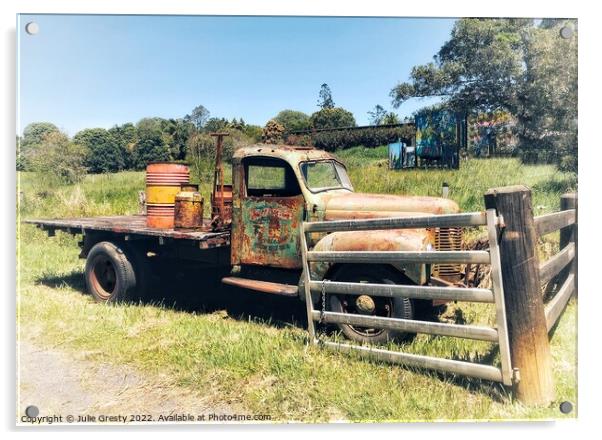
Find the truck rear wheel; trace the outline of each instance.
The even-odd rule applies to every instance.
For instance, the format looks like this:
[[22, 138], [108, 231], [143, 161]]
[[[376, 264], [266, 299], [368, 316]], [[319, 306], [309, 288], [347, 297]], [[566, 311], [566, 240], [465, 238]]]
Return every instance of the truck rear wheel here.
[[[365, 295], [331, 295], [327, 301], [331, 311], [341, 313], [346, 313], [404, 319], [412, 319], [414, 315], [414, 308], [411, 300], [407, 298], [388, 298]], [[402, 277], [386, 267], [376, 266], [364, 266], [346, 265], [336, 271], [334, 280], [361, 283], [394, 284], [404, 284]], [[362, 343], [381, 344], [389, 341], [407, 339], [415, 335], [397, 331], [354, 326], [346, 324], [337, 324], [337, 326], [348, 339]]]
[[137, 298], [136, 289], [137, 284], [136, 275], [132, 261], [123, 248], [111, 242], [103, 241], [94, 245], [88, 253], [85, 270], [85, 279], [88, 292], [99, 302], [119, 302], [130, 301]]

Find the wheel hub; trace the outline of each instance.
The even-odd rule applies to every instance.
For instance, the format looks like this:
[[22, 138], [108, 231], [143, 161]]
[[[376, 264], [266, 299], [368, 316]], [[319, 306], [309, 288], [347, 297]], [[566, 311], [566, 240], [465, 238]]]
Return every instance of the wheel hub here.
[[373, 314], [376, 307], [374, 300], [370, 296], [366, 295], [359, 295], [356, 300], [356, 307], [359, 313], [364, 314]]

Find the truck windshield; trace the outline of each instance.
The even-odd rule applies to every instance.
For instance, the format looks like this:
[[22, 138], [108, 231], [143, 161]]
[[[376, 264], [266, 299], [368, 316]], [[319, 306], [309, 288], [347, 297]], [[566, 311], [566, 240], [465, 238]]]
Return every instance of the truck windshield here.
[[322, 161], [304, 162], [299, 166], [304, 177], [308, 189], [313, 192], [318, 192], [335, 189], [345, 189], [354, 191], [344, 166], [333, 160], [326, 160]]

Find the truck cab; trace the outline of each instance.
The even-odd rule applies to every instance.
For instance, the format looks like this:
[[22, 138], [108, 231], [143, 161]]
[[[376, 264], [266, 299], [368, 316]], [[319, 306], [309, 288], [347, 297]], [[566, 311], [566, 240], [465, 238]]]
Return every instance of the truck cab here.
[[[242, 277], [226, 278], [225, 283], [274, 293], [299, 292], [304, 290], [283, 287], [279, 290], [276, 286], [286, 286], [286, 274], [300, 287], [302, 261], [300, 239], [300, 226], [303, 221], [376, 218], [458, 213], [459, 209], [456, 202], [443, 198], [356, 193], [348, 176], [345, 165], [333, 155], [313, 148], [260, 144], [235, 151], [232, 162], [231, 261], [235, 273], [247, 274]], [[315, 250], [331, 251], [404, 250], [459, 249], [461, 241], [461, 232], [437, 230], [405, 230], [337, 232], [312, 236], [309, 245]], [[310, 266], [313, 279], [335, 279], [347, 281], [428, 284], [432, 278], [452, 283], [459, 280], [460, 267], [449, 265], [433, 267], [417, 264], [394, 265], [385, 267], [354, 267], [313, 262]], [[386, 300], [387, 304], [379, 304], [376, 298], [361, 298], [362, 304], [351, 304], [345, 298], [329, 298], [330, 309], [357, 312], [358, 307], [365, 313], [410, 318], [415, 311], [410, 300], [396, 305], [393, 300]], [[392, 335], [370, 329], [354, 329], [344, 325], [340, 328], [349, 338], [362, 341], [378, 342]], [[270, 283], [265, 280], [285, 280], [281, 283]], [[245, 276], [251, 278], [247, 285], [243, 280]]]

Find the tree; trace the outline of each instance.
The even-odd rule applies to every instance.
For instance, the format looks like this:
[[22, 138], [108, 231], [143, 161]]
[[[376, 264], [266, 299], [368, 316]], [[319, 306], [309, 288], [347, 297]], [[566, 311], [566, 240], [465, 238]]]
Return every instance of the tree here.
[[180, 160], [184, 159], [186, 155], [186, 143], [192, 132], [196, 129], [194, 124], [189, 121], [185, 121], [183, 118], [173, 119], [161, 120], [160, 122], [162, 134], [166, 143], [170, 149], [170, 154], [173, 159]]
[[493, 111], [499, 109], [505, 109], [515, 101], [516, 83], [521, 80], [522, 44], [523, 35], [533, 25], [532, 20], [516, 19], [461, 19], [456, 22], [452, 31], [450, 40], [445, 43], [434, 58], [435, 62], [413, 67], [410, 77], [410, 82], [401, 83], [392, 89], [393, 104], [397, 107], [411, 97], [442, 96], [446, 101], [447, 106], [459, 111]]
[[116, 172], [125, 168], [124, 150], [119, 145], [110, 132], [102, 128], [83, 129], [74, 136], [73, 142], [85, 148], [87, 152], [85, 162], [89, 172], [94, 173]]
[[356, 125], [356, 122], [352, 113], [342, 108], [326, 108], [312, 114], [310, 119], [312, 127], [315, 129], [337, 128], [344, 127], [352, 127]]
[[262, 137], [262, 142], [270, 144], [277, 144], [283, 142], [283, 134], [285, 130], [281, 124], [274, 120], [269, 120], [263, 130]]
[[133, 150], [133, 160], [134, 168], [139, 169], [144, 169], [148, 163], [158, 161], [167, 161], [173, 159], [170, 154], [170, 149], [161, 130], [161, 118], [144, 118], [138, 122], [137, 126], [138, 138]]
[[320, 89], [318, 102], [317, 105], [322, 109], [331, 109], [335, 107], [335, 104], [332, 98], [332, 93], [330, 88], [327, 83], [322, 84]]
[[384, 119], [387, 115], [387, 111], [380, 105], [375, 105], [374, 110], [367, 112], [370, 117], [370, 124], [373, 125], [380, 125], [382, 124]]
[[17, 149], [17, 170], [30, 170], [30, 158], [42, 144], [46, 136], [51, 133], [58, 133], [59, 129], [54, 124], [47, 122], [35, 122], [26, 126], [23, 132], [23, 136], [18, 140]]
[[387, 112], [385, 116], [382, 121], [383, 126], [384, 125], [388, 125], [399, 124], [400, 120], [397, 114], [393, 112]]
[[434, 63], [413, 67], [409, 81], [399, 84], [390, 91], [395, 107], [413, 97], [442, 96], [447, 108], [468, 113], [506, 111], [516, 116], [520, 150], [524, 151], [523, 160], [534, 155], [528, 153], [547, 151], [551, 148], [556, 152], [551, 156], [545, 155], [560, 165], [570, 169], [571, 154], [562, 153], [563, 148], [576, 148], [576, 127], [577, 35], [564, 41], [559, 31], [569, 20], [554, 21], [545, 20], [537, 27], [532, 19], [461, 19], [456, 22], [449, 39], [434, 57]]
[[263, 130], [260, 126], [256, 125], [246, 124], [243, 131], [246, 136], [253, 142], [260, 142]]
[[290, 110], [282, 110], [272, 119], [279, 123], [283, 126], [286, 132], [301, 131], [309, 130], [311, 126], [310, 116], [300, 111]]
[[124, 160], [124, 168], [129, 169], [134, 167], [133, 158], [133, 152], [137, 139], [137, 130], [133, 123], [126, 123], [122, 125], [116, 125], [109, 129], [108, 131], [122, 152]]
[[36, 172], [41, 174], [48, 185], [52, 181], [64, 184], [71, 184], [79, 182], [84, 178], [86, 173], [85, 160], [87, 151], [85, 147], [70, 141], [68, 136], [58, 130], [54, 131], [49, 131], [41, 138], [40, 143], [31, 156], [31, 169]]
[[[543, 161], [556, 163], [563, 170], [577, 172], [577, 156], [578, 72], [576, 23], [571, 21], [546, 19], [541, 26], [532, 30], [525, 42], [525, 76], [517, 101], [516, 115], [519, 150], [523, 158], [528, 162]], [[561, 29], [565, 26], [573, 26], [574, 32], [569, 38], [561, 38]]]
[[209, 118], [210, 114], [209, 110], [208, 110], [202, 105], [197, 105], [192, 111], [192, 112], [184, 117], [184, 121], [193, 123], [198, 130], [202, 129]]
[[193, 176], [201, 182], [206, 182], [210, 181], [213, 168], [213, 162], [215, 154], [215, 139], [208, 134], [201, 132], [196, 132], [191, 134], [187, 141], [186, 154], [186, 159], [188, 163], [190, 163]]
[[223, 118], [211, 117], [213, 118], [208, 119], [203, 130], [208, 133], [224, 131], [223, 130], [230, 125], [228, 119]]

